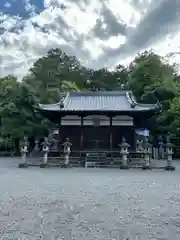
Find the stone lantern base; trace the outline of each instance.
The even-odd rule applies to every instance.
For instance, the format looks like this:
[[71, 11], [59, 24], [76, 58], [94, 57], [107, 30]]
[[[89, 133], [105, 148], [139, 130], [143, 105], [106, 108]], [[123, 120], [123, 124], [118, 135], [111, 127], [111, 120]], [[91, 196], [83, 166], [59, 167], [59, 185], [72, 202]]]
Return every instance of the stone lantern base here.
[[18, 168], [28, 168], [28, 164], [26, 163], [20, 163], [18, 166]]
[[40, 166], [40, 168], [48, 168], [49, 166], [49, 164], [47, 163], [41, 163]]
[[61, 168], [72, 168], [72, 165], [71, 164], [67, 164], [63, 163], [61, 166]]
[[164, 170], [169, 171], [175, 171], [175, 167], [173, 166], [166, 166], [164, 169]]
[[129, 166], [127, 165], [122, 165], [124, 164], [120, 165], [120, 169], [129, 169]]
[[152, 170], [152, 167], [150, 166], [142, 166], [142, 170]]

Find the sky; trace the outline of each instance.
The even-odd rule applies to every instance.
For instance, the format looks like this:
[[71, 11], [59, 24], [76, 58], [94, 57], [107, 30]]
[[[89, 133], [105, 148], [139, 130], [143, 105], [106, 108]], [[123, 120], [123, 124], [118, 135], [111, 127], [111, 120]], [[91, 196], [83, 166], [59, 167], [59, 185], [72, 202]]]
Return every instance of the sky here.
[[150, 49], [163, 56], [169, 57], [171, 62], [180, 62], [180, 0], [78, 0], [0, 0], [0, 76], [11, 74], [21, 78], [28, 73], [28, 70], [37, 59], [43, 56], [52, 48], [60, 48], [66, 53], [77, 57], [83, 65], [94, 68], [99, 68], [106, 67], [110, 69], [119, 63], [126, 65], [134, 58], [137, 53]]

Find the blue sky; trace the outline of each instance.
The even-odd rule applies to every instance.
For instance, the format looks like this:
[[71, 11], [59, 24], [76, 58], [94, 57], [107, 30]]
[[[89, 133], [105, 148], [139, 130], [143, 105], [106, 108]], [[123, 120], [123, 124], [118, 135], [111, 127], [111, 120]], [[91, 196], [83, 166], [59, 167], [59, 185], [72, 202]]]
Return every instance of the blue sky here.
[[4, 76], [8, 74], [13, 74], [19, 77], [24, 76], [35, 61], [40, 57], [46, 54], [49, 49], [57, 47], [60, 48], [68, 54], [75, 56], [80, 60], [82, 64], [89, 67], [98, 68], [106, 67], [112, 69], [115, 65], [120, 63], [126, 65], [134, 58], [136, 54], [145, 50], [152, 49], [157, 53], [163, 56], [169, 56], [168, 61], [180, 63], [180, 54], [172, 54], [172, 52], [178, 53], [180, 41], [180, 0], [87, 0], [66, 0], [64, 4], [65, 8], [62, 10], [62, 0], [0, 0], [0, 76]]
[[[26, 10], [26, 5], [27, 1], [23, 0], [0, 0], [0, 11], [6, 14], [11, 15], [18, 15], [24, 18], [27, 18], [29, 15], [29, 11]], [[29, 2], [30, 4], [35, 6], [36, 10], [37, 13], [41, 11], [43, 11], [44, 7], [44, 0], [30, 0]]]

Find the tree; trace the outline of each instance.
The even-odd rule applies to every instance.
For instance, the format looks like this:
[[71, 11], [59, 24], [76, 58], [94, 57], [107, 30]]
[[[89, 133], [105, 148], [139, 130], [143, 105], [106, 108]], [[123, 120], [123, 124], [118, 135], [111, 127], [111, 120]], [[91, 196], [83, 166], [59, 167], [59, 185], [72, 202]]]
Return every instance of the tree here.
[[98, 88], [106, 90], [112, 90], [129, 89], [133, 91], [138, 101], [148, 103], [159, 102], [162, 106], [161, 110], [150, 120], [151, 126], [152, 134], [167, 133], [167, 132], [180, 133], [180, 89], [179, 76], [174, 66], [170, 65], [161, 57], [151, 51], [142, 53], [137, 56], [127, 68], [119, 64], [112, 72], [105, 68], [97, 70], [83, 67], [75, 57], [68, 56], [59, 49], [53, 49], [43, 57], [36, 61], [30, 70], [28, 75], [20, 83], [14, 76], [7, 76], [0, 79], [0, 105], [1, 127], [1, 136], [16, 139], [21, 137], [26, 134], [30, 137], [41, 136], [45, 136], [54, 125], [35, 111], [34, 105], [41, 103], [53, 103], [59, 101], [61, 92], [86, 90], [90, 88], [94, 85]]
[[78, 91], [80, 83], [75, 80], [82, 79], [81, 74], [82, 68], [80, 64], [75, 57], [68, 56], [59, 49], [53, 49], [48, 52], [46, 56], [41, 58], [35, 62], [33, 66], [30, 70], [30, 74], [23, 80], [29, 85], [30, 90], [34, 93], [41, 103], [51, 103], [55, 102], [59, 100], [59, 92], [71, 90]]
[[119, 64], [119, 66], [118, 64], [113, 72], [113, 74], [114, 78], [118, 81], [116, 83], [117, 87], [122, 87], [120, 88], [127, 89], [128, 91], [129, 74], [128, 69], [123, 66], [124, 65]]
[[1, 126], [1, 135], [4, 137], [10, 137], [15, 139], [23, 137], [25, 135], [32, 136], [36, 136], [36, 134], [43, 134], [47, 128], [46, 124], [43, 126], [43, 119], [39, 117], [39, 118], [35, 115], [34, 108], [35, 101], [33, 97], [28, 90], [25, 84], [18, 82], [16, 78], [12, 76], [8, 76], [0, 79], [0, 104]]
[[136, 57], [134, 61], [130, 65], [128, 70], [129, 72], [129, 76], [128, 87], [132, 90], [136, 97], [138, 101], [149, 103], [153, 103], [158, 102], [161, 104], [161, 111], [156, 114], [151, 120], [151, 129], [154, 134], [161, 133], [167, 133], [168, 131], [172, 131], [173, 121], [173, 117], [169, 110], [171, 103], [175, 97], [179, 95], [179, 87], [177, 84], [176, 79], [179, 78], [175, 68], [166, 62], [163, 58], [152, 52], [148, 52], [146, 51]]
[[148, 92], [152, 92], [154, 90], [158, 87], [161, 86], [164, 81], [174, 81], [177, 76], [177, 74], [173, 66], [172, 66], [167, 63], [166, 63], [164, 59], [158, 55], [150, 51], [150, 52], [145, 51], [144, 53], [138, 55], [130, 65], [128, 70], [129, 74], [128, 88], [131, 88], [138, 100], [145, 100], [144, 95], [147, 95]]
[[90, 69], [89, 68], [88, 75], [88, 80], [89, 80], [91, 84], [90, 85], [91, 87], [94, 86], [99, 89], [108, 90], [116, 90], [121, 89], [125, 82], [128, 75], [128, 74], [125, 73], [125, 68], [116, 70], [114, 71], [109, 71], [108, 69], [104, 68], [96, 70]]
[[38, 60], [30, 70], [30, 73], [20, 83], [14, 76], [8, 76], [0, 79], [0, 103], [1, 125], [1, 135], [4, 137], [10, 137], [15, 139], [23, 137], [23, 135], [27, 135], [29, 137], [44, 136], [48, 134], [53, 125], [53, 124], [36, 112], [34, 106], [39, 103], [50, 103], [59, 101], [60, 93], [70, 91], [80, 91], [75, 81], [73, 81], [73, 73], [77, 73], [80, 74], [80, 63], [73, 57], [68, 57], [67, 55], [56, 49], [51, 51], [44, 57]]

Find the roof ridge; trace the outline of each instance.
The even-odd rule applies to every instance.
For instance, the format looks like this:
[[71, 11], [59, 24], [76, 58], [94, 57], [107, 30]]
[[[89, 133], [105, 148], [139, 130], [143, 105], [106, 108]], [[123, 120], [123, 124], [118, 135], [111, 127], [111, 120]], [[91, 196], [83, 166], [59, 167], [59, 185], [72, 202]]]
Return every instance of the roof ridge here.
[[133, 91], [127, 91], [126, 94], [127, 99], [131, 106], [131, 108], [133, 108], [137, 106], [138, 104], [136, 101], [136, 100], [132, 92]]
[[89, 91], [73, 92], [69, 92], [69, 96], [104, 96], [102, 95], [107, 96], [117, 96], [126, 95], [126, 91], [124, 90], [120, 91]]

